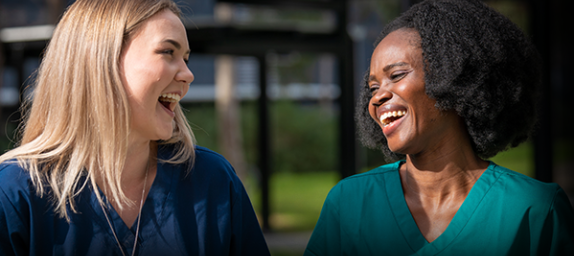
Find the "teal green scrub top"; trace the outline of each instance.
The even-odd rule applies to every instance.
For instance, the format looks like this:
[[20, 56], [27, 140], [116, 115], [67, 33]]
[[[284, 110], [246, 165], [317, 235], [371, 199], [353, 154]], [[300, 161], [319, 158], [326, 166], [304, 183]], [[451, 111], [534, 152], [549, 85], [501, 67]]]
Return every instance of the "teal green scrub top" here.
[[544, 183], [492, 163], [477, 181], [445, 231], [437, 239], [430, 243], [424, 238], [412, 216], [405, 200], [399, 174], [399, 167], [403, 160], [395, 163], [382, 166], [368, 172], [352, 176], [341, 181], [331, 190], [325, 202], [319, 219], [305, 251], [305, 256], [336, 255], [522, 255], [574, 255], [574, 212], [566, 195], [558, 185], [553, 183]]

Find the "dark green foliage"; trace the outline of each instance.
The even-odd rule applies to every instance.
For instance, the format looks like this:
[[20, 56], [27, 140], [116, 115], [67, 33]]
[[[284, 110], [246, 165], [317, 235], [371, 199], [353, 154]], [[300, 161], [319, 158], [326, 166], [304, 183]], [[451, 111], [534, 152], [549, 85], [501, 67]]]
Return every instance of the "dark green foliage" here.
[[[331, 109], [324, 109], [315, 104], [302, 104], [290, 101], [277, 101], [270, 103], [270, 129], [272, 154], [271, 165], [272, 171], [277, 172], [291, 171], [296, 172], [302, 172], [329, 171], [336, 170], [337, 140], [336, 116]], [[215, 108], [213, 103], [203, 103], [199, 104], [188, 104], [184, 106], [186, 115], [191, 125], [197, 140], [198, 145], [207, 147], [217, 152], [221, 152], [218, 143], [218, 132]], [[244, 152], [249, 169], [255, 169], [257, 165], [258, 149], [258, 127], [257, 106], [256, 102], [242, 102], [240, 113]]]
[[320, 171], [330, 171], [336, 169], [336, 156], [338, 152], [337, 148], [336, 119], [331, 111], [321, 108], [317, 105], [302, 105], [287, 101], [279, 101], [272, 104], [271, 117], [272, 122], [271, 131], [273, 139], [272, 141], [273, 155], [272, 163], [274, 171], [293, 171], [297, 172]]

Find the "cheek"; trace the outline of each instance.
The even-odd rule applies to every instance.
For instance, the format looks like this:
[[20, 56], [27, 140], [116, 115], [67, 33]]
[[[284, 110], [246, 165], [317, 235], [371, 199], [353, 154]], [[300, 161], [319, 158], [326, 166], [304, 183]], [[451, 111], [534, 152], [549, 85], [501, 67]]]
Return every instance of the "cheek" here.
[[185, 85], [183, 88], [183, 91], [182, 98], [186, 95], [189, 90], [189, 85]]
[[369, 114], [373, 120], [377, 121], [376, 108], [373, 104], [372, 105], [370, 101], [369, 102], [367, 108], [368, 108]]
[[134, 93], [147, 93], [154, 90], [154, 88], [160, 88], [154, 85], [158, 84], [166, 83], [162, 80], [166, 80], [163, 67], [156, 65], [135, 65], [129, 68], [126, 68], [125, 75], [125, 85]]
[[122, 71], [122, 81], [124, 85], [124, 88], [129, 95], [137, 95], [140, 91], [144, 90], [145, 85], [146, 81], [149, 82], [149, 76], [151, 73], [144, 70], [138, 65], [129, 65], [127, 62]]
[[145, 97], [148, 85], [147, 87], [145, 84], [145, 80], [141, 79], [141, 77], [135, 76], [131, 76], [126, 75], [126, 78], [124, 84], [124, 88], [129, 98], [134, 98], [138, 101], [140, 101]]

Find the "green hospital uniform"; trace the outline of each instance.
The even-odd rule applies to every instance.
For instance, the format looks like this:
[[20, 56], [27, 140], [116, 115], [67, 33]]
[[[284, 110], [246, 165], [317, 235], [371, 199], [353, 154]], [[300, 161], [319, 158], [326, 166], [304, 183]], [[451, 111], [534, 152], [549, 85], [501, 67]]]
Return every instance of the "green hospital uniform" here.
[[412, 216], [405, 200], [399, 174], [399, 167], [403, 160], [395, 163], [382, 166], [368, 172], [349, 177], [338, 183], [330, 192], [325, 202], [319, 219], [305, 251], [305, 256], [322, 255], [334, 256], [339, 255], [532, 255], [574, 255], [574, 214], [567, 196], [557, 184], [541, 182], [492, 163], [477, 181], [445, 231], [437, 239], [430, 243], [424, 238]]

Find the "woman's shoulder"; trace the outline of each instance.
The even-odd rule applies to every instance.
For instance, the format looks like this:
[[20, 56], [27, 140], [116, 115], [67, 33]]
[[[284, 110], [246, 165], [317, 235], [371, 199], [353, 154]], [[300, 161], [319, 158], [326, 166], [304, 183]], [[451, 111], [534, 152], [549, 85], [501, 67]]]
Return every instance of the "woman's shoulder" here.
[[553, 194], [561, 188], [555, 183], [549, 183], [541, 181], [520, 173], [494, 163], [492, 161], [488, 169], [492, 172], [492, 175], [500, 180], [502, 185], [508, 188], [525, 192], [529, 192], [526, 194]]
[[545, 208], [554, 204], [556, 200], [562, 200], [562, 197], [565, 197], [565, 193], [559, 185], [555, 183], [551, 183], [543, 182], [528, 176], [498, 165], [491, 162], [489, 168], [493, 182], [490, 189], [496, 191], [498, 197], [511, 198], [514, 204], [523, 204], [529, 207], [535, 206], [537, 205]]
[[398, 171], [401, 161], [383, 165], [363, 173], [352, 175], [341, 180], [330, 190], [330, 197], [350, 196], [354, 198], [356, 197], [369, 196], [372, 191], [378, 191], [382, 192], [386, 191], [386, 187], [390, 185], [398, 179]]
[[[229, 163], [222, 155], [211, 150], [205, 147], [194, 145], [194, 162], [201, 161], [217, 162], [224, 163]], [[169, 159], [173, 157], [177, 152], [177, 144], [165, 144], [159, 146], [158, 157], [164, 159]]]
[[[206, 179], [217, 178], [225, 178], [226, 181], [230, 179], [234, 180], [236, 176], [235, 171], [232, 166], [222, 155], [202, 146], [194, 146], [194, 158], [188, 163], [184, 163], [176, 165], [164, 166], [164, 168], [174, 169], [174, 168], [186, 173], [190, 172], [190, 174], [196, 178]], [[165, 146], [160, 149], [160, 157], [171, 158], [169, 154], [173, 154], [174, 149], [169, 146]], [[191, 164], [192, 169], [188, 169], [189, 165], [187, 164]], [[189, 175], [185, 175], [185, 177], [189, 177]]]
[[212, 171], [218, 171], [230, 172], [235, 173], [235, 171], [227, 159], [220, 154], [207, 148], [199, 146], [195, 146], [195, 154], [194, 165], [193, 169], [206, 169]]
[[217, 162], [225, 164], [229, 164], [227, 160], [220, 154], [214, 151], [204, 147], [200, 146], [196, 146], [195, 149], [196, 161], [200, 161]]
[[397, 161], [397, 162], [386, 164], [370, 170], [363, 173], [356, 174], [343, 179], [338, 184], [359, 184], [367, 182], [372, 182], [372, 181], [380, 178], [384, 178], [385, 176], [392, 175], [396, 174], [402, 161]]
[[0, 164], [0, 188], [4, 188], [19, 185], [26, 184], [30, 181], [30, 177], [29, 172], [16, 161], [14, 160], [8, 160]]
[[0, 203], [2, 203], [6, 200], [13, 202], [18, 202], [24, 199], [25, 201], [31, 200], [30, 198], [36, 196], [35, 189], [32, 183], [29, 172], [16, 161], [6, 161], [0, 164]]

